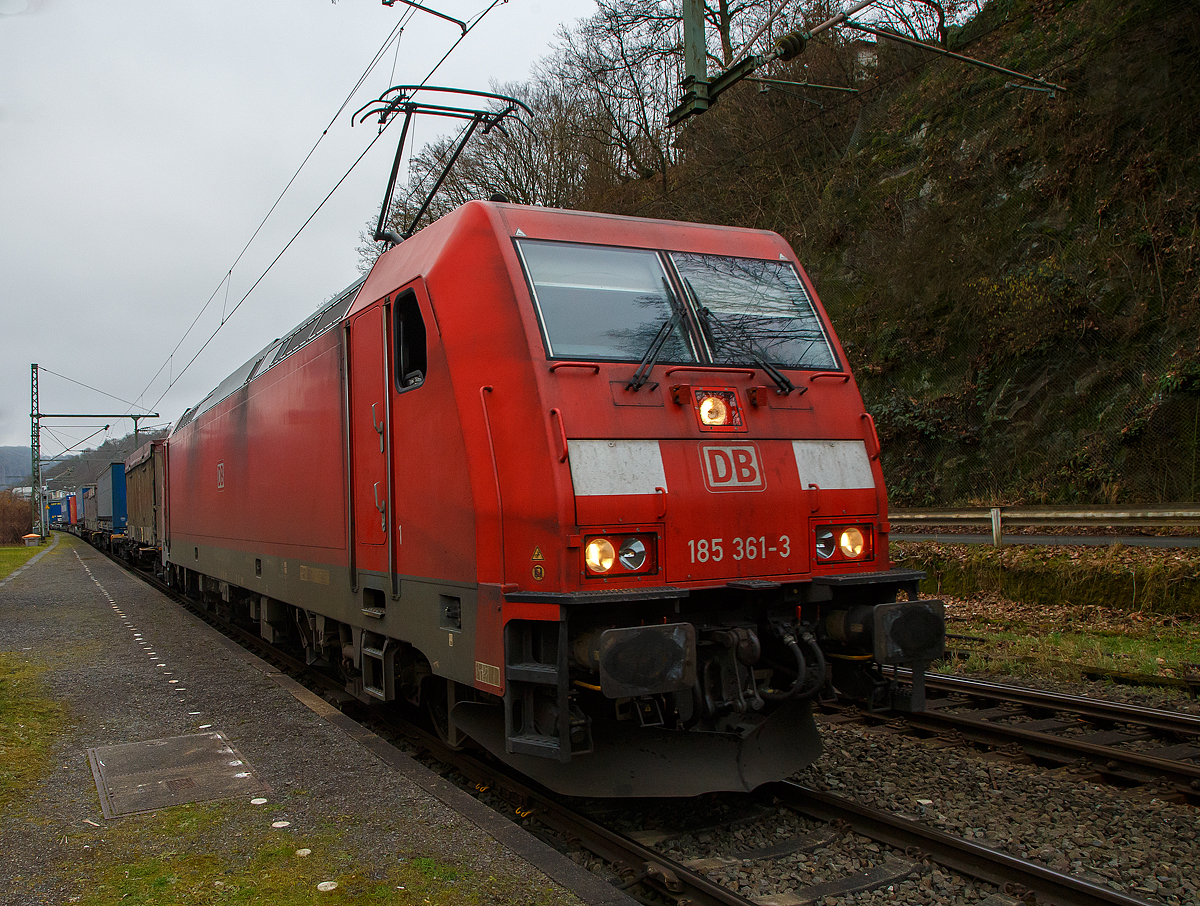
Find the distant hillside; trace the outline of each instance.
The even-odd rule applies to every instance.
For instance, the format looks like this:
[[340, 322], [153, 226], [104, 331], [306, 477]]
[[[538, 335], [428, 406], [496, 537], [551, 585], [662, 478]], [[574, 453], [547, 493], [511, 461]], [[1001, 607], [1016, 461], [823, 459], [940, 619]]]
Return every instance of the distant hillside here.
[[952, 49], [1056, 83], [1053, 92], [917, 50], [885, 44], [868, 60], [850, 44], [814, 41], [783, 78], [858, 88], [858, 94], [738, 87], [682, 133], [683, 162], [666, 177], [611, 187], [589, 203], [618, 212], [760, 227], [783, 232], [809, 269], [837, 328], [883, 442], [885, 472], [894, 502], [911, 505], [1037, 502], [1151, 503], [1200, 500], [1200, 70], [1200, 6], [1181, 0], [991, 0], [977, 19], [950, 37]]
[[[149, 440], [163, 438], [167, 432], [163, 429], [155, 432], [142, 432], [136, 442], [133, 434], [107, 441], [99, 447], [82, 451], [60, 462], [43, 464], [43, 481], [51, 490], [75, 490], [85, 485], [95, 483], [99, 475], [113, 462], [124, 461], [137, 446]], [[0, 488], [29, 485], [31, 470], [31, 453], [29, 448], [15, 447], [0, 447]]]
[[98, 448], [86, 450], [64, 461], [43, 466], [43, 480], [50, 489], [71, 491], [96, 482], [98, 478], [111, 463], [124, 461], [138, 446], [152, 439], [158, 439], [166, 436], [166, 428], [157, 431], [141, 432], [136, 442], [133, 434], [107, 441]]
[[31, 465], [31, 451], [29, 447], [6, 446], [0, 446], [0, 489], [20, 485], [22, 479], [27, 479], [30, 473]]

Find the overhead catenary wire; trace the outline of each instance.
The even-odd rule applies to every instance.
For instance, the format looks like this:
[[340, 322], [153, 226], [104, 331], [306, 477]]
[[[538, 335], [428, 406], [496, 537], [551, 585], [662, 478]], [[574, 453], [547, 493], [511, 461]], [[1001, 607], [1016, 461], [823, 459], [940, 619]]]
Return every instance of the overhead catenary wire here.
[[[340, 186], [345, 181], [385, 131], [381, 129], [350, 167], [256, 280], [228, 314], [224, 314], [218, 325], [183, 368], [172, 379], [151, 408], [157, 406], [241, 306]], [[335, 114], [286, 186], [235, 261], [236, 265], [310, 158], [324, 137], [387, 50], [395, 36], [403, 31], [403, 26], [411, 18], [411, 14], [398, 23]], [[493, 0], [488, 6], [468, 22], [465, 30], [428, 72], [419, 84], [425, 85], [474, 28], [496, 7], [508, 0]], [[140, 399], [168, 365], [204, 312], [220, 290], [219, 284], [171, 353], [139, 395]]]
[[106, 433], [109, 429], [111, 425], [104, 425], [99, 429], [81, 440], [77, 441], [74, 445], [68, 447], [67, 443], [50, 429], [44, 426], [42, 428], [59, 442], [64, 448], [60, 455], [71, 452], [81, 446], [95, 436], [102, 433]]
[[[232, 281], [232, 273], [294, 183], [326, 136], [393, 42], [399, 47], [399, 40], [408, 21], [416, 12], [410, 9], [398, 21], [341, 103], [339, 107], [285, 185], [210, 296], [202, 306], [170, 354], [151, 378], [138, 397], [142, 398], [168, 365], [220, 291], [221, 287]], [[221, 325], [228, 318], [223, 311]]]
[[58, 373], [39, 364], [37, 367], [39, 371], [49, 374], [100, 394], [104, 396], [132, 407], [150, 410], [140, 404], [134, 403], [67, 376]]
[[[860, 90], [859, 94], [850, 96], [824, 107], [810, 116], [783, 128], [753, 145], [740, 151], [743, 160], [749, 160], [755, 154], [765, 148], [776, 144], [789, 135], [834, 112], [851, 103], [859, 103], [865, 98], [882, 93], [884, 89], [897, 83], [912, 73], [931, 67], [939, 62], [936, 58], [927, 58], [895, 73], [886, 80], [877, 80], [870, 86]], [[675, 191], [704, 183], [725, 166], [724, 162], [708, 162], [700, 164], [694, 174], [673, 184]], [[974, 36], [971, 43], [976, 43], [1009, 24], [1011, 20], [1001, 19], [987, 30]], [[648, 198], [636, 206], [632, 213], [636, 216], [643, 215], [659, 203], [657, 199]], [[1085, 48], [1063, 61], [1057, 68], [1061, 68], [1080, 59], [1089, 51]]]
[[[47, 426], [42, 426], [42, 430], [51, 435], [58, 443], [64, 447], [60, 455], [70, 452], [97, 435], [108, 431], [111, 425], [103, 425], [100, 428], [81, 440], [76, 440], [72, 437], [65, 440]], [[73, 440], [76, 442], [72, 445], [68, 442]]]
[[156, 407], [215, 337], [224, 325], [237, 311], [312, 220], [320, 211], [336, 191], [349, 176], [382, 135], [380, 130], [359, 156], [327, 194], [245, 293], [229, 313], [222, 320], [217, 327], [156, 400], [152, 408]]

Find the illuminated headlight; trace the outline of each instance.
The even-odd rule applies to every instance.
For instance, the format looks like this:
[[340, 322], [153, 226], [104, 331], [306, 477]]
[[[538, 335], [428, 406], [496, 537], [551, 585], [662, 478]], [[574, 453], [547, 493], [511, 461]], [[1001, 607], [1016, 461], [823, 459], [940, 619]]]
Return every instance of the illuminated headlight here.
[[816, 530], [816, 553], [819, 558], [824, 559], [828, 559], [833, 556], [836, 546], [832, 529], [823, 527]]
[[872, 531], [870, 525], [830, 525], [828, 526], [816, 526], [814, 532], [814, 554], [818, 560], [838, 562], [868, 560], [873, 557], [872, 542]]
[[612, 567], [616, 558], [615, 550], [611, 542], [604, 538], [595, 538], [588, 543], [585, 550], [585, 562], [590, 571], [596, 573], [607, 573]]
[[639, 538], [629, 538], [622, 544], [618, 555], [621, 563], [626, 569], [633, 571], [640, 569], [646, 560], [646, 546]]
[[699, 414], [701, 422], [708, 426], [722, 426], [728, 423], [729, 408], [725, 400], [718, 396], [709, 395], [703, 398], [699, 403]]
[[701, 429], [709, 431], [745, 431], [745, 426], [736, 390], [730, 389], [702, 388], [692, 388], [693, 398], [697, 417]]
[[865, 538], [863, 533], [859, 528], [852, 526], [842, 530], [839, 537], [838, 546], [843, 555], [849, 559], [857, 559], [861, 557], [865, 549]]
[[657, 573], [657, 536], [653, 533], [611, 534], [585, 537], [583, 541], [583, 551], [585, 575], [613, 578], [650, 575]]

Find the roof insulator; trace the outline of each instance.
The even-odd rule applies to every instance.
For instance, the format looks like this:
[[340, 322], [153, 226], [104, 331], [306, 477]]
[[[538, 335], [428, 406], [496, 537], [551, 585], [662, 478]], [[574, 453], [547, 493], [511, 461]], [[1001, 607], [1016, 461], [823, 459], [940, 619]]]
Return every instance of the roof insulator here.
[[804, 51], [809, 35], [806, 31], [797, 30], [784, 35], [777, 39], [775, 43], [778, 57], [785, 61], [791, 60]]

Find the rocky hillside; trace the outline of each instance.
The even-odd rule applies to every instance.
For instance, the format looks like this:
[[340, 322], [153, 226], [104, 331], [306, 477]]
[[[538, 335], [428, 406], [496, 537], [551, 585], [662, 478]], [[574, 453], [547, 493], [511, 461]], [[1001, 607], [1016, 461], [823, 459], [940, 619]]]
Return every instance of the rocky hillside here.
[[1052, 89], [888, 42], [818, 41], [777, 77], [809, 86], [740, 86], [682, 132], [680, 162], [665, 176], [592, 190], [590, 205], [615, 211], [770, 228], [785, 234], [807, 264], [850, 357], [886, 451], [884, 462], [893, 501], [901, 506], [970, 503], [1142, 503], [1196, 501], [1200, 492], [1200, 258], [1200, 7], [1189, 0], [992, 0], [975, 19], [949, 36], [953, 50], [1042, 78]]

